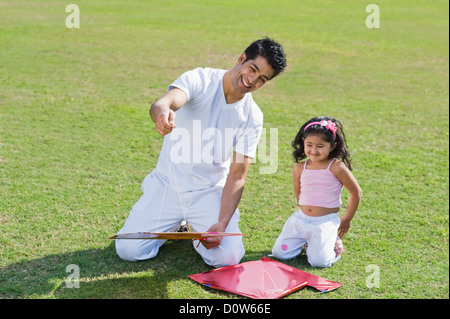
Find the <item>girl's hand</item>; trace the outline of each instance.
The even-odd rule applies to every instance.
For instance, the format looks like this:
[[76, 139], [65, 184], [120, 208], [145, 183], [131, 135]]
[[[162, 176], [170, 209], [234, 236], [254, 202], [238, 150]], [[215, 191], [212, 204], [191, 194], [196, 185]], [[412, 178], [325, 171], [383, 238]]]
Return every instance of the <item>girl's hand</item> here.
[[341, 239], [348, 231], [351, 225], [351, 221], [346, 219], [345, 216], [341, 218], [341, 221], [340, 226], [338, 230], [338, 234]]

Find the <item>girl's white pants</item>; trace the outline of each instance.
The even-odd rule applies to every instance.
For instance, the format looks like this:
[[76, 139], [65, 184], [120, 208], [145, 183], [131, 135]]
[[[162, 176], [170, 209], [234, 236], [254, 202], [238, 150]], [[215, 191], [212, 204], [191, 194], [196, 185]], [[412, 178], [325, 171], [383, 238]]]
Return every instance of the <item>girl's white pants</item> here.
[[340, 256], [336, 257], [334, 249], [336, 241], [337, 232], [340, 225], [340, 220], [337, 213], [330, 214], [323, 216], [315, 217], [306, 215], [300, 209], [289, 217], [284, 225], [281, 233], [277, 239], [272, 250], [272, 255], [280, 259], [292, 259], [300, 254], [304, 245], [308, 244], [306, 250], [308, 261], [312, 267], [331, 267], [333, 263], [340, 259]]
[[[142, 184], [143, 195], [133, 207], [124, 225], [118, 233], [151, 232], [158, 232], [175, 231], [185, 217], [187, 222], [191, 225], [193, 231], [205, 232], [214, 224], [218, 222], [223, 186], [216, 186], [200, 190], [179, 193], [176, 186], [166, 182], [166, 177], [154, 169], [144, 180]], [[208, 250], [196, 240], [192, 242], [194, 247], [207, 264], [216, 267], [238, 264], [245, 252], [241, 236], [223, 237], [221, 244], [217, 247]], [[120, 258], [130, 261], [150, 259], [156, 256], [160, 247], [164, 244], [165, 240], [149, 240], [117, 239], [116, 244], [116, 251]], [[239, 212], [237, 208], [225, 232], [240, 233], [239, 224]]]

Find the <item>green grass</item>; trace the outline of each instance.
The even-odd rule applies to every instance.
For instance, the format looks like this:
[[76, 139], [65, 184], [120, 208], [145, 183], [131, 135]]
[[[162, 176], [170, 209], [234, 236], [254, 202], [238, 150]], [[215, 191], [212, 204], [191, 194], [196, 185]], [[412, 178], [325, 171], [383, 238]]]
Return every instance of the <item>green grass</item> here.
[[[188, 242], [171, 242], [163, 247], [156, 259], [135, 263], [121, 261], [115, 253], [114, 245], [108, 238], [120, 229], [133, 205], [141, 195], [140, 183], [156, 164], [161, 141], [147, 113], [151, 103], [165, 92], [168, 85], [183, 72], [196, 66], [230, 68], [248, 43], [266, 34], [282, 42], [288, 55], [287, 72], [253, 95], [265, 114], [265, 128], [278, 128], [278, 169], [276, 174], [260, 174], [261, 161], [252, 165], [241, 205], [241, 227], [247, 252], [242, 262], [256, 260], [268, 255], [285, 221], [295, 208], [291, 178], [292, 162], [290, 143], [303, 122], [316, 115], [331, 115], [343, 121], [353, 158], [354, 173], [363, 190], [363, 199], [349, 232], [344, 239], [345, 250], [342, 260], [327, 270], [309, 267], [305, 254], [284, 263], [343, 284], [338, 290], [323, 295], [307, 287], [284, 298], [288, 299], [327, 298], [449, 298], [449, 226], [448, 1], [377, 1], [381, 14], [381, 29], [366, 29], [366, 1], [277, 1], [276, 6], [270, 1], [77, 1], [81, 14], [81, 29], [66, 29], [66, 3], [59, 1], [6, 1], [0, 5], [0, 298], [239, 298], [234, 295], [202, 287], [189, 279], [188, 275], [209, 270]], [[72, 263], [80, 267], [80, 289], [66, 287], [66, 267]], [[366, 287], [369, 264], [380, 268], [380, 288]]]

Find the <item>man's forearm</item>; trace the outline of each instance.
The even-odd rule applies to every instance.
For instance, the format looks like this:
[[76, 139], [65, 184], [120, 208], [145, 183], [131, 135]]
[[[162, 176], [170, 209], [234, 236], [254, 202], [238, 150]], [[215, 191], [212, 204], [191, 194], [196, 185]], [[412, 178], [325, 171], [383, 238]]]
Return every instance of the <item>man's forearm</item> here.
[[223, 230], [224, 231], [237, 208], [241, 199], [245, 184], [245, 178], [235, 179], [229, 177], [225, 186], [223, 190], [221, 202], [221, 208], [218, 222]]

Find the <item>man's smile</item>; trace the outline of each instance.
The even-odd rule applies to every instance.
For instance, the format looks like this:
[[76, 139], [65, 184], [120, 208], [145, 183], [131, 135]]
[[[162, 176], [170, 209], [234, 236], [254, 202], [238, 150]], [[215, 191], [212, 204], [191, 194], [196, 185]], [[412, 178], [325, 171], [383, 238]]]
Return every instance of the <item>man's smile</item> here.
[[245, 81], [244, 77], [242, 77], [242, 82], [246, 88], [251, 88], [251, 85], [249, 84]]

